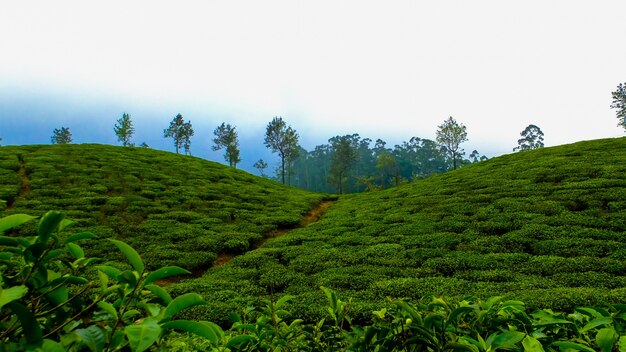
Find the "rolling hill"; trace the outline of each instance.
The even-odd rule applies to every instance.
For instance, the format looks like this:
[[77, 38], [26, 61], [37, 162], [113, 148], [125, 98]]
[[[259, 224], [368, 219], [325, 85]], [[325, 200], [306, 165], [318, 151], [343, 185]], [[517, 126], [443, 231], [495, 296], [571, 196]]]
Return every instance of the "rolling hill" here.
[[[302, 191], [206, 160], [144, 148], [126, 148], [111, 146], [86, 144], [82, 145], [43, 145], [0, 148], [0, 199], [7, 201], [0, 213], [0, 217], [20, 212], [39, 216], [50, 210], [62, 210], [75, 222], [72, 231], [89, 231], [100, 237], [88, 251], [88, 256], [112, 259], [110, 254], [117, 252], [105, 238], [115, 238], [123, 240], [135, 247], [151, 268], [167, 265], [178, 265], [191, 270], [200, 272], [213, 265], [218, 256], [243, 253], [261, 241], [265, 235], [275, 230], [297, 226], [307, 212], [323, 200], [325, 196]], [[25, 234], [33, 229], [26, 227], [22, 230]]]
[[263, 247], [236, 258], [227, 265], [210, 270], [200, 279], [175, 285], [174, 292], [195, 290], [214, 300], [210, 307], [197, 309], [196, 314], [218, 321], [230, 310], [242, 307], [262, 296], [290, 294], [297, 296], [291, 309], [297, 316], [315, 319], [325, 316], [325, 297], [319, 286], [331, 287], [345, 300], [351, 297], [354, 315], [366, 321], [387, 297], [418, 299], [430, 294], [457, 297], [472, 295], [483, 299], [495, 295], [522, 300], [531, 308], [571, 309], [576, 306], [623, 302], [626, 291], [626, 138], [591, 141], [506, 155], [423, 180], [384, 191], [344, 196], [317, 222], [267, 242]]
[[[228, 313], [259, 302], [260, 297], [296, 296], [288, 309], [303, 318], [316, 319], [324, 316], [326, 300], [320, 286], [335, 289], [344, 300], [352, 299], [353, 316], [366, 322], [387, 297], [403, 297], [416, 300], [431, 294], [458, 297], [472, 295], [483, 298], [496, 295], [523, 300], [531, 308], [570, 309], [575, 306], [622, 302], [626, 292], [626, 138], [591, 141], [511, 154], [384, 191], [342, 196], [318, 221], [299, 227], [304, 216], [329, 196], [296, 190], [209, 161], [147, 149], [91, 145], [0, 147], [0, 198], [8, 201], [0, 216], [16, 213], [39, 215], [50, 209], [64, 210], [76, 223], [71, 231], [91, 231], [103, 238], [116, 237], [134, 246], [152, 267], [174, 264], [202, 273], [223, 253], [235, 257], [228, 263], [210, 268], [202, 277], [186, 280], [168, 287], [175, 294], [192, 291], [202, 294], [210, 304], [190, 311], [191, 316], [226, 324]], [[104, 240], [87, 249], [88, 255], [109, 258], [110, 246]], [[281, 236], [264, 241], [264, 237], [290, 228]]]

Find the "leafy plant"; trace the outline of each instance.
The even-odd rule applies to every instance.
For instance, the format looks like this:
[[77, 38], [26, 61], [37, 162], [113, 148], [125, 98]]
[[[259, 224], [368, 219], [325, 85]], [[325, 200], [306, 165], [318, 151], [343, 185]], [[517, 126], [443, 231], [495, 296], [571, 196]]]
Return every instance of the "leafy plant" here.
[[[187, 308], [205, 303], [199, 295], [192, 292], [173, 298], [155, 282], [174, 275], [188, 274], [187, 270], [174, 266], [163, 267], [151, 272], [147, 271], [141, 258], [134, 249], [122, 241], [110, 240], [123, 254], [130, 265], [125, 271], [109, 265], [96, 265], [97, 259], [87, 257], [79, 243], [94, 238], [93, 234], [86, 232], [76, 234], [61, 240], [60, 232], [72, 223], [60, 212], [51, 211], [45, 214], [39, 222], [36, 235], [26, 237], [0, 236], [0, 272], [2, 276], [0, 295], [0, 345], [3, 351], [30, 350], [57, 351], [110, 351], [128, 348], [132, 351], [144, 351], [161, 341], [172, 330], [182, 330], [204, 337], [214, 344], [218, 344], [223, 334], [220, 328], [209, 322], [179, 320], [175, 319], [176, 314]], [[29, 215], [14, 214], [0, 219], [0, 233], [5, 233], [35, 218]], [[97, 269], [91, 276], [89, 269]]]

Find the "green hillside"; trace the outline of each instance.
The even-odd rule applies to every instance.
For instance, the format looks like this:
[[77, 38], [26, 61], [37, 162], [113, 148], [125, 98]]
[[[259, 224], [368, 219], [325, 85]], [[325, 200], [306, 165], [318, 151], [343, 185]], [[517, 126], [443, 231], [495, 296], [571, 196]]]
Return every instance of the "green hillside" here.
[[570, 309], [575, 306], [623, 302], [626, 291], [626, 138], [592, 141], [507, 155], [386, 191], [344, 196], [317, 222], [267, 242], [263, 247], [234, 259], [227, 265], [212, 269], [200, 279], [175, 285], [174, 292], [193, 290], [202, 293], [213, 302], [210, 307], [198, 308], [195, 313], [219, 322], [230, 309], [240, 309], [260, 296], [290, 294], [298, 297], [290, 308], [297, 316], [316, 318], [325, 316], [325, 296], [318, 288], [322, 285], [336, 290], [342, 299], [352, 298], [355, 315], [367, 321], [387, 296], [417, 299], [429, 294], [455, 296], [474, 295], [481, 298], [498, 295], [524, 300], [530, 308]]
[[[73, 231], [90, 231], [101, 238], [87, 251], [90, 256], [112, 259], [110, 253], [118, 253], [105, 238], [116, 238], [127, 242], [137, 249], [151, 268], [174, 264], [197, 272], [210, 267], [220, 254], [238, 254], [246, 251], [261, 241], [266, 234], [274, 230], [295, 227], [310, 209], [322, 201], [323, 196], [283, 186], [272, 181], [202, 159], [143, 148], [126, 148], [102, 145], [40, 145], [42, 146], [0, 147], [0, 198], [8, 203], [0, 211], [0, 217], [16, 213], [25, 213], [39, 216], [50, 210], [63, 210], [74, 222]], [[26, 227], [21, 230], [25, 235], [33, 229]]]

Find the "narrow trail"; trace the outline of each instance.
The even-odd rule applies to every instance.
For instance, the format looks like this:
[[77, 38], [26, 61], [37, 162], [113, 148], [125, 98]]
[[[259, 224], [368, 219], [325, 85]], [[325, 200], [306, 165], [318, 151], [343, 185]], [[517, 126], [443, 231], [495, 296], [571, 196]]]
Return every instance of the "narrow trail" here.
[[14, 197], [7, 199], [7, 208], [12, 208], [18, 198], [25, 198], [30, 192], [30, 180], [27, 175], [25, 162], [24, 158], [22, 154], [18, 154], [18, 158], [19, 164], [18, 173], [21, 179], [20, 188], [18, 194]]
[[[292, 230], [305, 227], [318, 221], [321, 217], [335, 202], [334, 200], [330, 201], [323, 201], [309, 211], [297, 226], [288, 228], [280, 228], [267, 233], [263, 237], [263, 239], [253, 245], [249, 251], [257, 249], [264, 245], [270, 239], [282, 236]], [[157, 281], [158, 284], [164, 287], [184, 279], [201, 277], [209, 268], [198, 268], [188, 275], [180, 276]], [[211, 267], [215, 267], [223, 265], [229, 262], [234, 258], [242, 254], [223, 253], [219, 254], [217, 259], [213, 263]]]
[[[257, 249], [264, 245], [270, 239], [282, 236], [292, 230], [305, 227], [319, 220], [329, 207], [333, 205], [335, 201], [323, 201], [308, 212], [297, 226], [288, 228], [280, 228], [265, 234], [262, 239], [253, 246], [252, 246], [251, 250]], [[214, 262], [213, 267], [224, 265], [237, 256], [229, 253], [220, 253]]]

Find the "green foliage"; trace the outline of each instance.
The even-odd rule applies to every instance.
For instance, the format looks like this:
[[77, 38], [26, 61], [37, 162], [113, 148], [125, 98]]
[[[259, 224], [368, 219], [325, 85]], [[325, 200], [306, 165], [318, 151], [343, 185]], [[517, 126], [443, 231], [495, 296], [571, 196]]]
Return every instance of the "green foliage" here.
[[53, 131], [53, 134], [51, 138], [51, 142], [54, 144], [68, 144], [72, 143], [72, 135], [70, 129], [66, 127], [61, 127], [60, 129], [56, 129], [56, 127]]
[[519, 151], [536, 149], [544, 146], [544, 134], [538, 126], [531, 124], [526, 127], [520, 134], [521, 137], [518, 141], [518, 146], [513, 149], [513, 151], [519, 150]]
[[213, 131], [215, 138], [213, 139], [214, 145], [211, 149], [215, 151], [225, 148], [226, 150], [224, 156], [225, 160], [228, 161], [230, 166], [236, 168], [237, 164], [241, 161], [240, 156], [240, 152], [238, 148], [239, 143], [237, 133], [234, 127], [229, 124], [223, 123]]
[[131, 142], [131, 138], [135, 131], [133, 125], [132, 121], [129, 114], [123, 112], [123, 116], [119, 119], [117, 121], [114, 127], [114, 131], [118, 139], [118, 141], [122, 142], [122, 146], [133, 146], [133, 143]]
[[298, 156], [299, 152], [299, 145], [298, 147], [299, 136], [296, 131], [286, 124], [282, 117], [274, 117], [272, 121], [267, 126], [264, 141], [265, 146], [278, 155], [281, 160], [281, 180], [284, 185], [285, 181], [286, 171], [288, 177], [290, 177], [292, 164]]
[[624, 127], [626, 130], [626, 83], [620, 83], [615, 91], [611, 92], [612, 96], [612, 102], [609, 108], [616, 109], [616, 116], [619, 120], [618, 125]]
[[453, 169], [457, 169], [457, 161], [464, 153], [460, 146], [460, 144], [467, 141], [467, 135], [466, 126], [461, 123], [458, 123], [453, 117], [449, 117], [443, 124], [438, 126], [437, 134], [436, 140], [445, 150], [453, 164]]
[[[2, 147], [0, 151], [0, 199], [7, 200], [7, 206], [0, 205], [0, 216], [22, 213], [42, 215], [50, 208], [62, 210], [76, 222], [73, 227], [77, 232], [92, 232], [99, 237], [84, 244], [84, 248], [94, 256], [117, 261], [124, 259], [114, 245], [106, 239], [111, 238], [125, 242], [137, 249], [149, 270], [172, 265], [180, 266], [199, 275], [211, 266], [220, 254], [241, 253], [251, 249], [266, 234], [280, 227], [291, 227], [298, 224], [307, 211], [322, 200], [324, 196], [285, 187], [269, 180], [255, 177], [250, 174], [197, 158], [190, 158], [145, 148], [126, 148], [98, 145]], [[14, 230], [19, 234], [26, 234], [35, 229], [26, 228]]]
[[171, 121], [170, 126], [166, 129], [164, 129], [164, 138], [173, 138], [175, 149], [178, 155], [180, 148], [184, 148], [186, 154], [190, 154], [190, 148], [191, 144], [190, 139], [194, 134], [194, 131], [191, 124], [191, 121], [185, 122], [181, 114], [177, 114], [177, 116]]
[[[192, 293], [184, 294], [173, 299], [153, 281], [190, 272], [178, 267], [168, 267], [147, 273], [140, 257], [134, 249], [121, 241], [111, 240], [124, 254], [134, 270], [122, 270], [106, 265], [94, 266], [98, 259], [85, 257], [84, 252], [78, 243], [95, 238], [92, 234], [82, 233], [67, 237], [65, 241], [60, 240], [60, 233], [68, 223], [61, 212], [48, 212], [40, 220], [36, 236], [14, 236], [0, 237], [0, 345], [3, 351], [32, 350], [45, 351], [112, 351], [128, 348], [132, 351], [144, 351], [159, 343], [174, 329], [186, 331], [206, 338], [213, 344], [219, 344], [219, 337], [223, 335], [220, 328], [211, 323], [174, 320], [176, 315], [189, 307], [206, 304], [199, 295]], [[0, 219], [0, 232], [6, 232], [34, 218], [26, 215], [12, 215]], [[86, 273], [97, 268], [97, 274], [94, 278]]]

